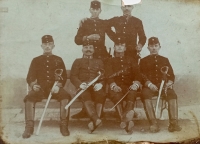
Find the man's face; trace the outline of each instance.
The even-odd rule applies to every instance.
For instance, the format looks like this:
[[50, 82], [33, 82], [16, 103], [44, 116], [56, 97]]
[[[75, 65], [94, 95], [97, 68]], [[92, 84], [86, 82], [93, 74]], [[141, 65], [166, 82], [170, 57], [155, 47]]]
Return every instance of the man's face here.
[[100, 12], [101, 14], [101, 9], [100, 8], [96, 9], [91, 8], [89, 9], [91, 14], [92, 18], [95, 18], [99, 17]]
[[115, 44], [114, 48], [115, 52], [120, 52], [118, 53], [123, 52], [126, 50], [125, 43], [123, 44]]
[[83, 46], [82, 51], [84, 55], [89, 56], [93, 55], [94, 51], [94, 49], [93, 45], [85, 45], [87, 46]]
[[153, 44], [148, 46], [148, 50], [150, 51], [150, 54], [158, 54], [159, 51], [161, 47], [159, 43], [155, 44]]
[[122, 12], [123, 10], [123, 15], [131, 15], [131, 13], [133, 9], [133, 5], [123, 5], [125, 6], [121, 6]]
[[42, 45], [41, 46], [45, 54], [46, 53], [51, 53], [54, 47], [55, 47], [54, 42], [51, 42], [47, 43], [42, 43]]

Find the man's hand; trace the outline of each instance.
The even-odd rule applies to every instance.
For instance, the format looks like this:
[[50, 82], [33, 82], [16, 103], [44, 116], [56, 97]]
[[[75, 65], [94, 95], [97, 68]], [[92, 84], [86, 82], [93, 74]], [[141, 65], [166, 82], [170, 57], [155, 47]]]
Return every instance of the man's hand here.
[[104, 86], [100, 83], [96, 83], [93, 88], [95, 92], [96, 91], [98, 91]]
[[140, 44], [139, 43], [136, 47], [137, 52], [140, 52], [142, 49], [142, 45]]
[[157, 86], [151, 83], [150, 83], [148, 87], [154, 92], [158, 91], [158, 90]]
[[89, 39], [92, 40], [99, 40], [100, 39], [100, 35], [98, 34], [92, 34], [86, 37]]
[[39, 86], [41, 85], [34, 84], [36, 85], [32, 85], [34, 86], [32, 87], [34, 91], [39, 91], [41, 87]]
[[79, 27], [82, 27], [82, 24], [89, 18], [84, 18], [82, 19], [81, 19], [79, 23]]
[[79, 87], [83, 90], [87, 89], [87, 85], [88, 87], [87, 83], [83, 82]]
[[114, 86], [113, 91], [116, 92], [121, 92], [122, 90], [119, 86], [115, 85], [117, 86]]
[[168, 88], [172, 89], [173, 85], [173, 81], [171, 81], [169, 80], [165, 85], [165, 90], [169, 89]]
[[60, 88], [61, 87], [55, 86], [54, 89], [53, 88], [51, 92], [54, 93], [58, 93]]
[[139, 87], [134, 83], [134, 85], [133, 83], [130, 87], [130, 90], [136, 90], [136, 92]]

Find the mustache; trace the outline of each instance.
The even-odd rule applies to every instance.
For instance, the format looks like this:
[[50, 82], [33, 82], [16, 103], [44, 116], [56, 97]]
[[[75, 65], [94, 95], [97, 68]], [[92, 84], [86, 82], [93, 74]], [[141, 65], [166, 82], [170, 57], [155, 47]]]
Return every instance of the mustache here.
[[91, 53], [93, 51], [87, 50], [86, 53], [89, 52]]

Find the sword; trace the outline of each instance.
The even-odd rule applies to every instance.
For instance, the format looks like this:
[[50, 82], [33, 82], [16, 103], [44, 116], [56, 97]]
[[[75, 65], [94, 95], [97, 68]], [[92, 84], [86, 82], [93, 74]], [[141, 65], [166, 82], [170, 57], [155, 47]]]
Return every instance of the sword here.
[[[42, 114], [38, 127], [36, 133], [36, 135], [39, 135], [40, 130], [43, 120], [43, 119], [45, 115], [46, 110], [51, 99], [52, 95], [52, 91], [58, 83], [60, 81], [56, 80], [54, 83], [54, 84], [49, 94], [47, 101], [45, 105], [45, 107]], [[62, 75], [63, 71], [63, 69], [56, 69], [55, 71], [55, 75], [60, 79], [62, 80], [63, 79], [61, 75]]]
[[130, 87], [129, 89], [121, 99], [108, 111], [112, 111], [123, 99], [127, 96], [130, 91]]
[[101, 72], [99, 72], [99, 75], [90, 82], [87, 84], [87, 88], [85, 89], [83, 89], [77, 93], [74, 97], [65, 107], [65, 109], [68, 109], [73, 102], [81, 95], [84, 91], [98, 80], [101, 75]]
[[[158, 113], [158, 107], [161, 95], [163, 87], [165, 82], [165, 78], [167, 74], [169, 67], [167, 66], [165, 66], [161, 68], [161, 72], [163, 73], [163, 78], [161, 82], [159, 91], [158, 96], [156, 103], [156, 106], [155, 113], [157, 119]], [[165, 71], [162, 69], [166, 68], [166, 70]]]

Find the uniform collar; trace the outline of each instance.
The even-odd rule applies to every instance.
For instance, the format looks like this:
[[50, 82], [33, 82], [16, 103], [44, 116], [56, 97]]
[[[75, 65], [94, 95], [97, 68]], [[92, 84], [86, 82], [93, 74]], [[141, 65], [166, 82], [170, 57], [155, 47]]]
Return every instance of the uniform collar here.
[[158, 54], [153, 54], [148, 56], [155, 58], [159, 56]]
[[90, 59], [94, 58], [93, 57], [93, 55], [89, 56], [83, 55], [83, 58]]
[[123, 15], [123, 16], [128, 22], [129, 18], [133, 15], [129, 15], [127, 16], [128, 15]]
[[47, 56], [51, 56], [53, 54], [51, 53], [43, 53], [43, 55]]
[[99, 20], [99, 17], [95, 17], [97, 18], [90, 17], [91, 20]]

